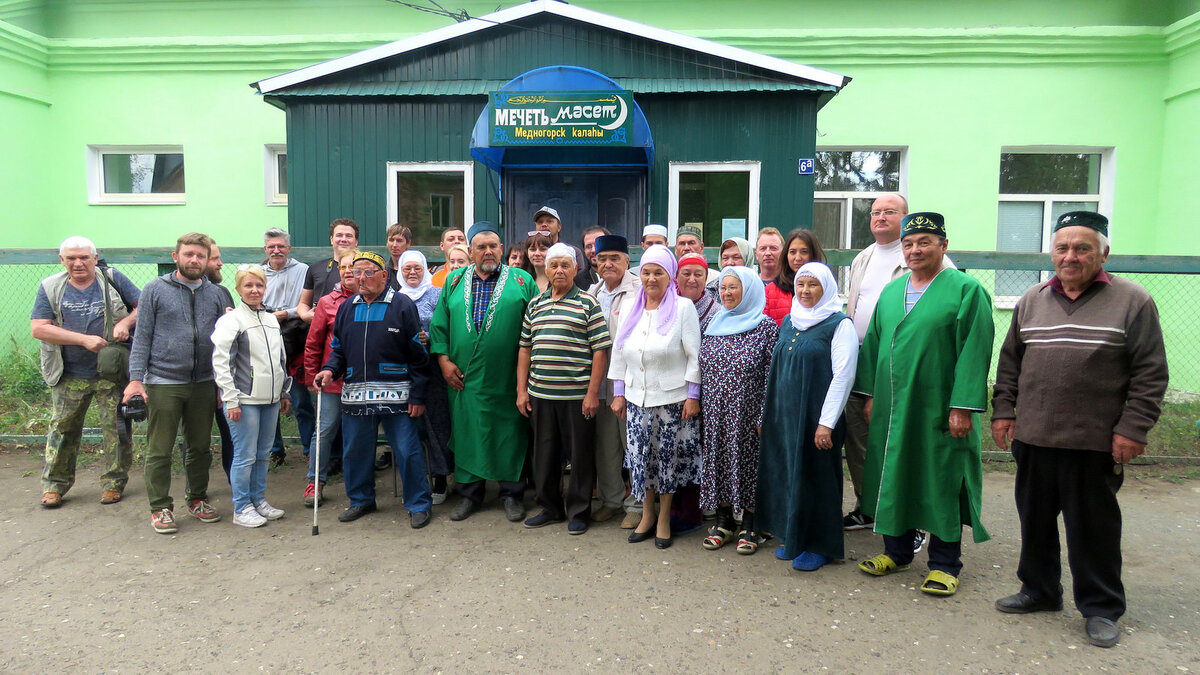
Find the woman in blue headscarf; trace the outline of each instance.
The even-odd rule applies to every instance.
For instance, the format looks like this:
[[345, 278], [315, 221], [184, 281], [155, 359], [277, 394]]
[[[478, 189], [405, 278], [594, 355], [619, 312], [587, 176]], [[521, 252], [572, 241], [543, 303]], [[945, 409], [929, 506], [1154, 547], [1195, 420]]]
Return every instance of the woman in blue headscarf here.
[[759, 436], [771, 357], [779, 332], [776, 322], [763, 313], [765, 294], [763, 285], [755, 271], [745, 266], [728, 266], [723, 269], [717, 285], [722, 306], [704, 331], [700, 351], [702, 417], [704, 431], [701, 509], [716, 509], [716, 521], [702, 545], [709, 550], [719, 549], [729, 541], [736, 530], [734, 510], [743, 510], [742, 527], [738, 537], [737, 552], [744, 555], [753, 554], [763, 540], [754, 523], [756, 485], [758, 480]]
[[759, 527], [778, 536], [782, 545], [775, 552], [779, 559], [792, 561], [793, 569], [812, 572], [834, 559], [844, 558], [844, 538], [842, 528], [842, 467], [841, 450], [845, 435], [844, 409], [853, 383], [858, 353], [857, 335], [850, 319], [842, 311], [833, 272], [821, 262], [804, 263], [795, 274], [791, 313], [785, 317], [772, 357], [763, 422], [757, 502]]

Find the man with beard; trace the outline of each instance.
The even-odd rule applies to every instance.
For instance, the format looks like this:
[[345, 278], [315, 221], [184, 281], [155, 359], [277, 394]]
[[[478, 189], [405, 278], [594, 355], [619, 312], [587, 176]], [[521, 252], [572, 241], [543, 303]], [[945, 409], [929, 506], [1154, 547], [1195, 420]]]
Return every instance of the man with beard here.
[[455, 455], [455, 479], [463, 499], [450, 514], [451, 520], [465, 520], [482, 504], [486, 479], [498, 481], [507, 519], [514, 522], [524, 519], [522, 471], [527, 449], [528, 422], [516, 409], [516, 379], [518, 346], [525, 310], [530, 300], [538, 294], [538, 286], [525, 271], [502, 264], [503, 246], [497, 226], [482, 220], [471, 227], [468, 236], [473, 263], [451, 273], [434, 310], [430, 328], [430, 352], [436, 355], [441, 372], [448, 385], [452, 425], [451, 446]]
[[179, 238], [173, 256], [177, 270], [150, 281], [142, 292], [129, 366], [130, 381], [124, 391], [123, 402], [140, 395], [145, 398], [148, 408], [147, 447], [145, 461], [145, 483], [151, 510], [151, 525], [156, 532], [169, 535], [178, 531], [170, 495], [171, 455], [179, 425], [183, 423], [185, 444], [186, 495], [189, 513], [203, 522], [219, 522], [220, 516], [207, 499], [208, 472], [211, 461], [210, 436], [217, 399], [212, 368], [212, 334], [216, 321], [231, 306], [226, 295], [204, 276], [213, 242], [206, 234], [188, 233]]

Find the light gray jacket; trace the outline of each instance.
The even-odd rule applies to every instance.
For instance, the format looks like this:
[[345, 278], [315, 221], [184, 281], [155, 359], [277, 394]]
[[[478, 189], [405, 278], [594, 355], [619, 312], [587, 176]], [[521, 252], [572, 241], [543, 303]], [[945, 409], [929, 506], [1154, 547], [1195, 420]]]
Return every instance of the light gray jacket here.
[[286, 357], [277, 319], [270, 311], [251, 309], [243, 303], [217, 320], [212, 336], [213, 349], [212, 364], [216, 384], [219, 388], [226, 410], [246, 405], [268, 405], [280, 401], [282, 394], [290, 389], [291, 379], [286, 372]]

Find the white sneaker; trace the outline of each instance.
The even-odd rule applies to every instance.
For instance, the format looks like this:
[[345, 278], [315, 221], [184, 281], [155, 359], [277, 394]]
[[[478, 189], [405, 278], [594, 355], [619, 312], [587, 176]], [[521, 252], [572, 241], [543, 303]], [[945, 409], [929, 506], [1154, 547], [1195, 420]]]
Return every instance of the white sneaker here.
[[264, 500], [254, 505], [254, 509], [259, 515], [268, 520], [276, 520], [281, 518], [285, 515], [285, 511], [272, 506], [265, 500]]
[[249, 504], [234, 514], [233, 523], [240, 526], [251, 528], [259, 527], [265, 525], [267, 521], [255, 508], [254, 504]]

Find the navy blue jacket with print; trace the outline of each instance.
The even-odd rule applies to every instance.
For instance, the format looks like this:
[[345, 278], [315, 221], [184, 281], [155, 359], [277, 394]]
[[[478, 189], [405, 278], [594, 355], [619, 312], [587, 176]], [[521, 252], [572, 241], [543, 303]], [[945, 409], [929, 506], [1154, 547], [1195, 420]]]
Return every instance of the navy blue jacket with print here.
[[358, 293], [341, 304], [335, 317], [329, 357], [322, 369], [331, 371], [334, 378], [344, 377], [342, 396], [343, 412], [350, 415], [407, 413], [407, 404], [424, 405], [430, 369], [430, 357], [419, 338], [421, 326], [416, 306], [409, 298], [389, 288], [370, 304]]

